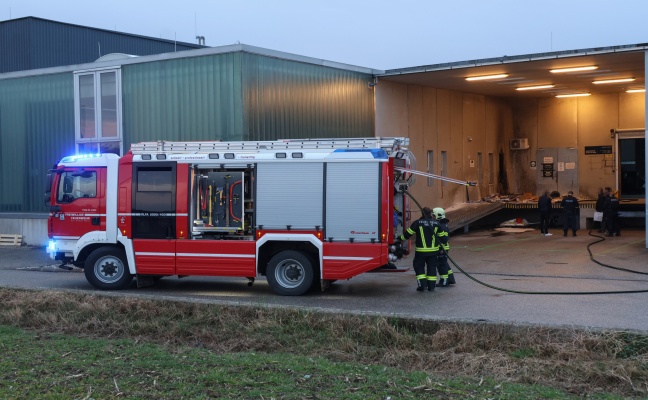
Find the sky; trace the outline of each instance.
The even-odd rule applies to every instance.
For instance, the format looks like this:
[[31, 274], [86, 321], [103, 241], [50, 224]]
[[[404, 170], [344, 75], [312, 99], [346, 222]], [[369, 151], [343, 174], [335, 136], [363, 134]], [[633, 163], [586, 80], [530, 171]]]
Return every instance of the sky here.
[[109, 2], [70, 0], [7, 0], [0, 7], [0, 20], [31, 16], [86, 26], [185, 42], [197, 43], [196, 36], [204, 36], [207, 46], [220, 46], [238, 43], [373, 69], [384, 70], [487, 58], [644, 43], [648, 43], [648, 0], [427, 0], [376, 0], [370, 1], [348, 0], [199, 0], [185, 1], [113, 0]]

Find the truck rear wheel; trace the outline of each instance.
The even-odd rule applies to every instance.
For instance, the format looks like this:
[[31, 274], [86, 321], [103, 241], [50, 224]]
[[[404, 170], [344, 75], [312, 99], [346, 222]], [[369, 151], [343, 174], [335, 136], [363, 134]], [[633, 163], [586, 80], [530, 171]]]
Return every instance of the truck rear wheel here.
[[85, 263], [84, 267], [84, 271], [86, 278], [90, 284], [99, 289], [104, 290], [116, 290], [125, 288], [131, 281], [133, 277], [128, 269], [125, 252], [121, 249], [114, 247], [101, 247], [90, 254]]
[[312, 286], [314, 279], [314, 271], [312, 262], [306, 255], [301, 252], [290, 250], [280, 252], [271, 258], [268, 264], [266, 275], [269, 285], [276, 293], [281, 295], [296, 296], [306, 293]]

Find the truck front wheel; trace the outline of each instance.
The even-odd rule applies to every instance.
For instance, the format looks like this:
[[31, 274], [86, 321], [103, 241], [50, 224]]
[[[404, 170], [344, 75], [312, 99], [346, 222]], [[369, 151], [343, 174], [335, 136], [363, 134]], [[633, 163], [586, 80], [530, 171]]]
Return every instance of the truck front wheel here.
[[90, 284], [99, 289], [104, 290], [116, 290], [125, 288], [131, 282], [132, 278], [127, 265], [125, 252], [121, 249], [113, 247], [102, 247], [92, 252], [86, 260], [84, 267], [84, 271], [86, 278]]
[[269, 285], [276, 293], [281, 295], [296, 296], [306, 293], [312, 286], [314, 279], [314, 271], [311, 259], [299, 251], [287, 250], [278, 253], [270, 259], [267, 268], [266, 275]]

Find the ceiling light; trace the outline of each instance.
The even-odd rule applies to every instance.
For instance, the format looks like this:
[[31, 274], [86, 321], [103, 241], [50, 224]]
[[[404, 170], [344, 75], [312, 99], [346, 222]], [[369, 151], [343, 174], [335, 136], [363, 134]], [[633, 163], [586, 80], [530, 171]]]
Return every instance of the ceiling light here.
[[559, 98], [576, 97], [590, 96], [592, 94], [588, 93], [575, 93], [573, 94], [568, 94], [556, 95], [555, 97]]
[[474, 76], [465, 78], [467, 82], [468, 81], [487, 80], [494, 79], [498, 79], [505, 78], [509, 76], [508, 74], [495, 74], [497, 75], [492, 75]]
[[516, 88], [516, 90], [521, 91], [529, 90], [533, 90], [546, 89], [555, 87], [555, 85], [554, 84], [550, 84], [548, 85], [528, 86], [524, 87], [520, 87]]
[[598, 66], [583, 66], [579, 67], [573, 67], [565, 68], [553, 69], [549, 71], [552, 73], [567, 73], [572, 72], [587, 71], [594, 70], [598, 69]]
[[622, 79], [617, 79], [603, 80], [593, 81], [594, 84], [607, 84], [618, 83], [631, 82], [635, 80], [635, 78], [620, 78]]
[[630, 89], [625, 91], [627, 92], [625, 93], [642, 93], [646, 91], [645, 89]]

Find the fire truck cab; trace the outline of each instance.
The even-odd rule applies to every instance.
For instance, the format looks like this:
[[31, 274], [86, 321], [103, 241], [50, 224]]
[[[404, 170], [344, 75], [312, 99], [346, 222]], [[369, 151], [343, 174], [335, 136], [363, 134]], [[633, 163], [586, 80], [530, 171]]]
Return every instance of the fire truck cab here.
[[50, 211], [48, 226], [50, 258], [84, 269], [87, 280], [98, 289], [123, 289], [136, 277], [138, 286], [145, 286], [164, 276], [227, 276], [248, 278], [250, 285], [257, 277], [265, 275], [272, 290], [281, 295], [300, 295], [319, 285], [323, 290], [331, 281], [350, 278], [369, 271], [396, 270], [392, 263], [399, 257], [394, 252], [393, 240], [407, 224], [408, 202], [404, 196], [413, 178], [399, 172], [397, 168], [412, 168], [414, 161], [406, 138], [367, 138], [363, 139], [287, 140], [252, 142], [148, 142], [133, 144], [130, 152], [122, 157], [111, 154], [64, 157], [49, 174], [46, 202]]

